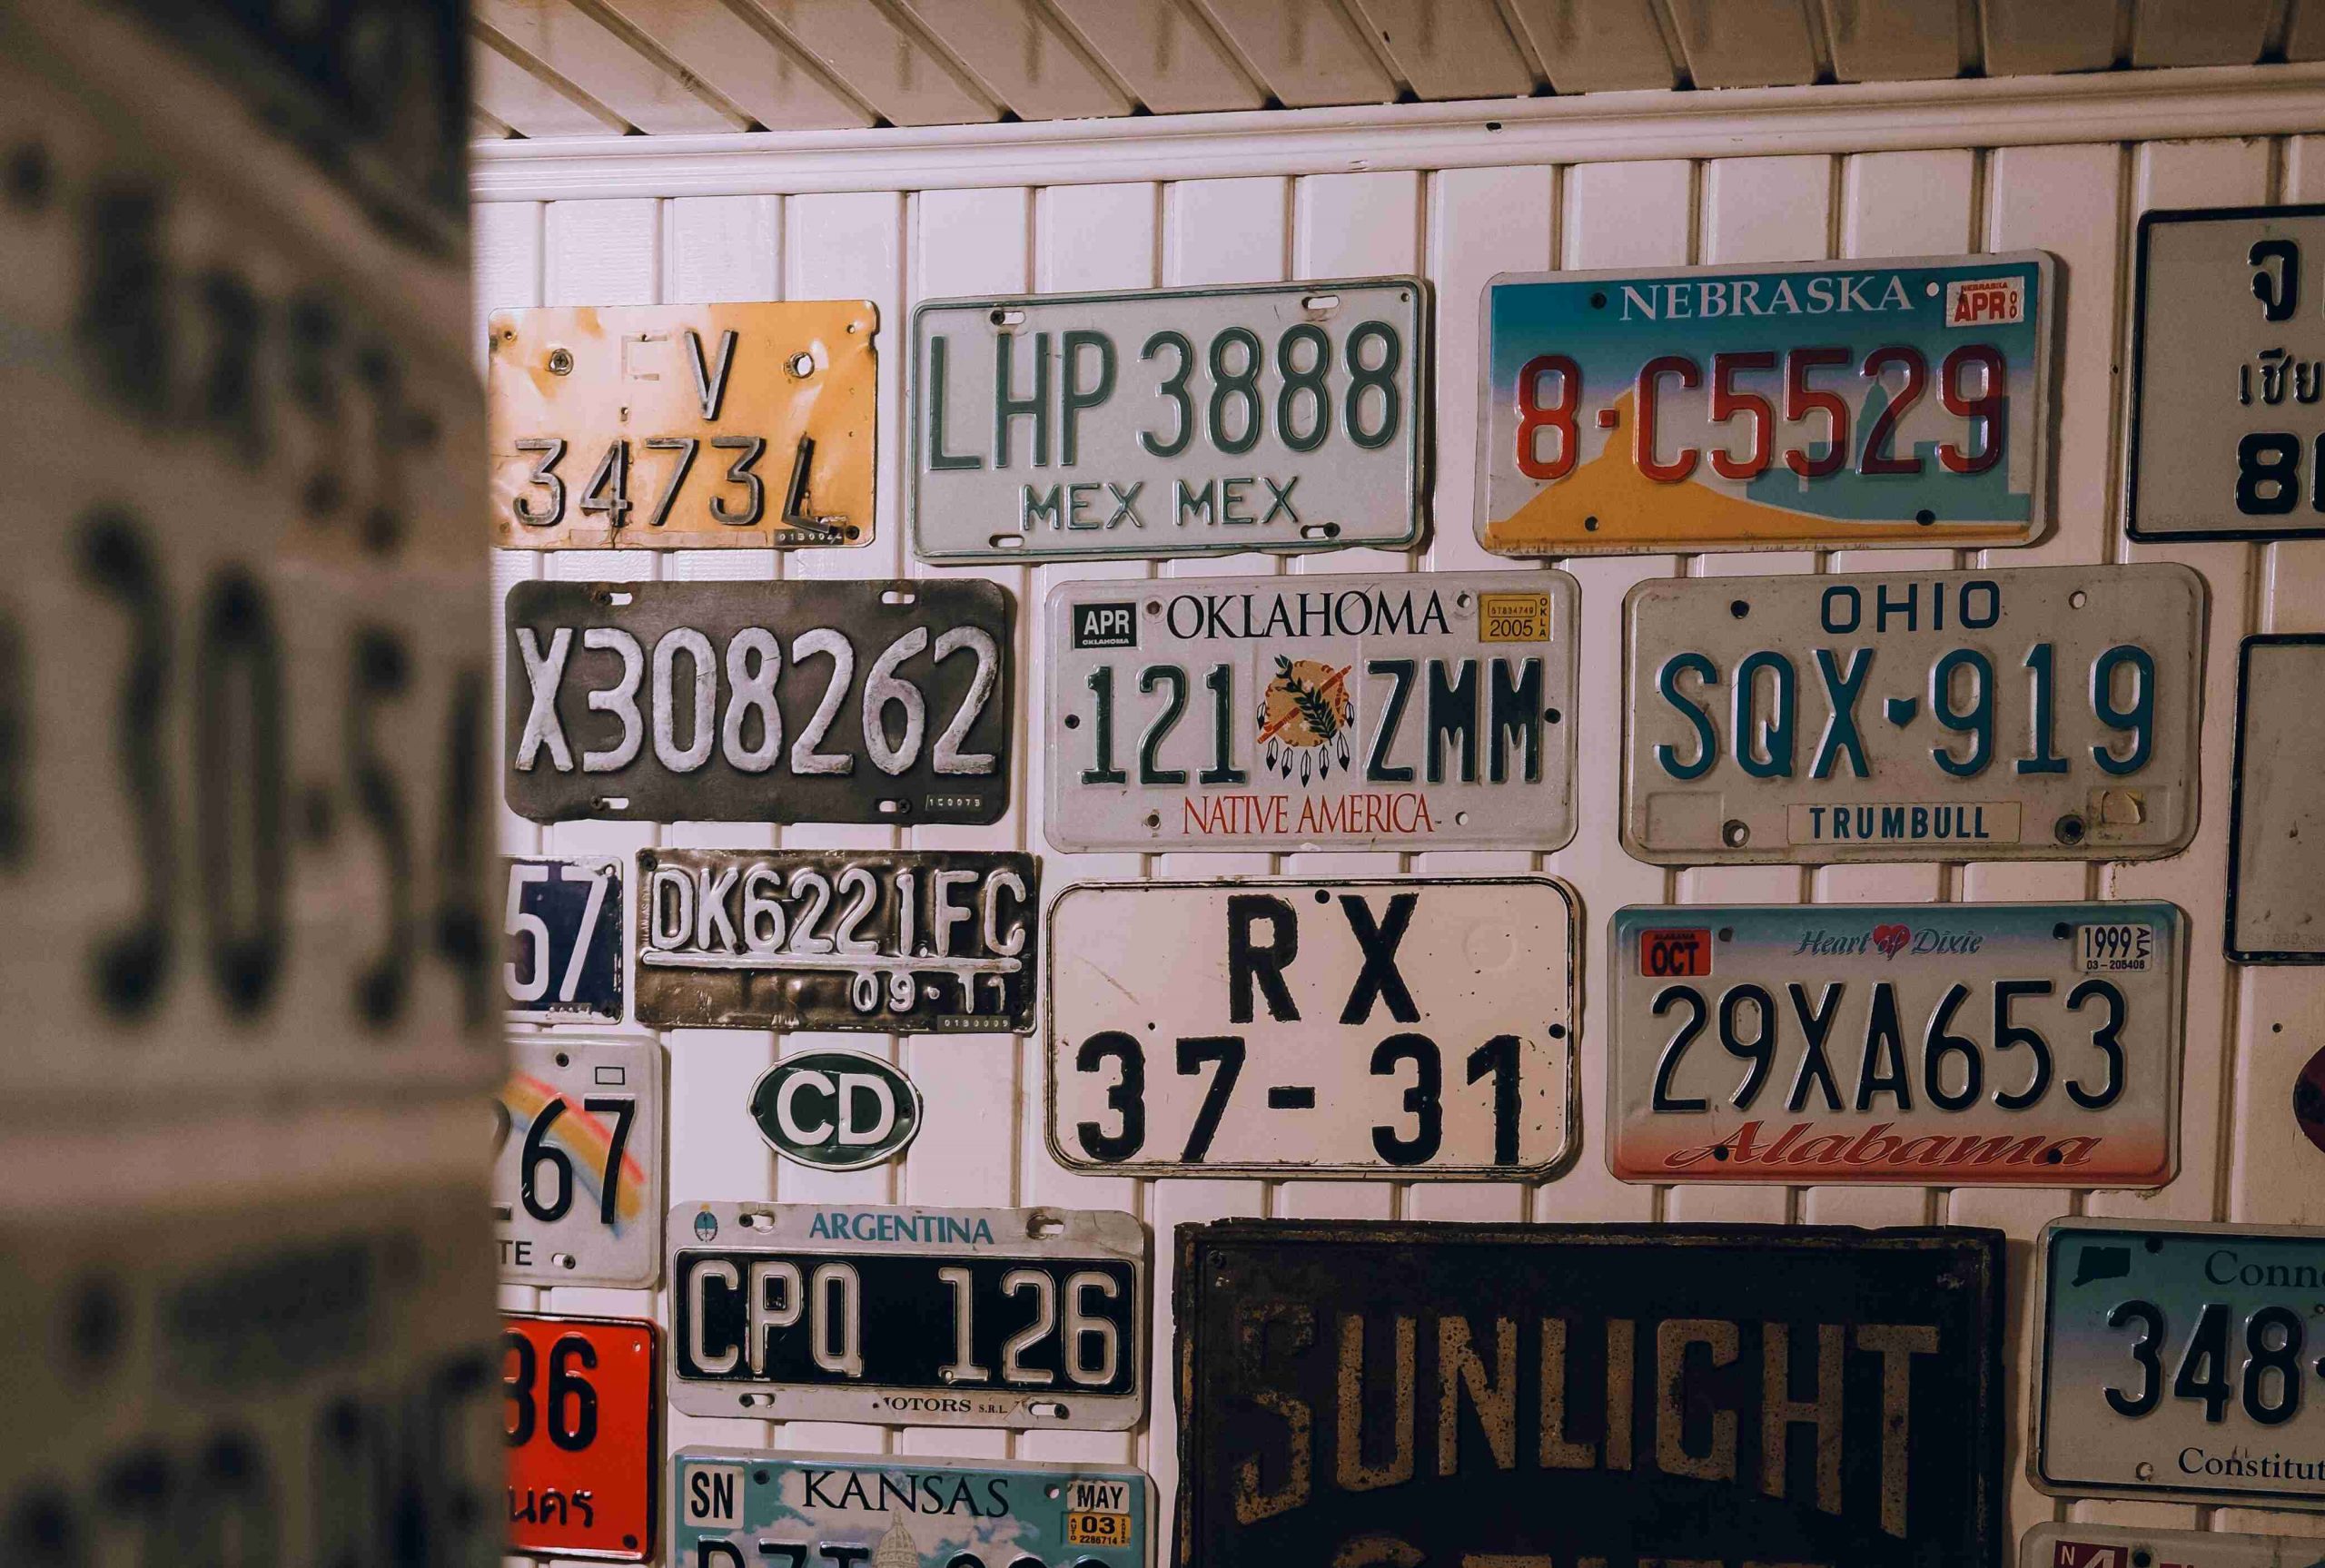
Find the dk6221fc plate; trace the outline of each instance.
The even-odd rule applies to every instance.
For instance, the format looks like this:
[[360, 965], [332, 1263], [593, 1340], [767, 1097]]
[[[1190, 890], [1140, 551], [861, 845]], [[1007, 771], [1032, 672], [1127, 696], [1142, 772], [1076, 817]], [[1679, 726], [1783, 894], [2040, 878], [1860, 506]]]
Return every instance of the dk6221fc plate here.
[[649, 1560], [656, 1537], [660, 1414], [658, 1331], [650, 1320], [505, 1314], [502, 1342], [503, 1433], [509, 1451], [508, 1521], [510, 1548], [539, 1556], [643, 1562]]
[[2211, 1532], [2156, 1530], [2089, 1524], [2041, 1524], [2029, 1530], [2022, 1540], [2017, 1568], [2318, 1568], [2325, 1550], [2315, 1538], [2250, 1535]]
[[663, 1051], [651, 1039], [533, 1034], [511, 1038], [511, 1073], [495, 1103], [497, 1129], [493, 1171], [493, 1202], [503, 1283], [643, 1288], [654, 1285], [660, 1260], [659, 1224], [664, 1207]]

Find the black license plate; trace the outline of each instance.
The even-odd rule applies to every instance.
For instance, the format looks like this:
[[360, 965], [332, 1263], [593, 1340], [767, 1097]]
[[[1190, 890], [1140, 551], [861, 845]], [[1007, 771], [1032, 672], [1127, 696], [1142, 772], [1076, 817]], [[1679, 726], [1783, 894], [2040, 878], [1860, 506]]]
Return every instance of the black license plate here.
[[507, 879], [502, 976], [510, 1019], [532, 1022], [619, 1021], [623, 1016], [622, 862], [610, 858], [572, 859], [502, 857]]

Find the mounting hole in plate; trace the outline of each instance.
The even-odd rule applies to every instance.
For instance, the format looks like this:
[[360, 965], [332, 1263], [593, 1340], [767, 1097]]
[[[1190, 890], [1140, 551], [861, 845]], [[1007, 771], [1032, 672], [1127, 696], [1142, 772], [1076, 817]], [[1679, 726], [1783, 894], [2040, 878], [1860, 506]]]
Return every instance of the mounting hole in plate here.
[[1330, 539], [1338, 537], [1341, 530], [1337, 523], [1303, 525], [1301, 531], [1302, 538], [1314, 539]]
[[1743, 848], [1748, 842], [1750, 834], [1749, 826], [1738, 819], [1730, 819], [1723, 823], [1720, 834], [1722, 842], [1727, 848]]
[[1075, 714], [1070, 713], [1065, 715], [1063, 721], [1064, 727], [1070, 730], [1078, 728], [1080, 724], [1080, 716]]
[[2072, 845], [2082, 842], [2085, 835], [2086, 824], [2080, 815], [2071, 813], [2060, 817], [2054, 826], [2054, 834], [2061, 843]]
[[556, 1065], [559, 1068], [570, 1067], [571, 1061], [569, 1054], [563, 1051], [556, 1052], [554, 1060]]
[[552, 1260], [559, 1267], [569, 1271], [578, 1267], [578, 1259], [573, 1254], [563, 1252], [557, 1252], [552, 1255]]
[[1454, 815], [1454, 822], [1457, 826], [1467, 826], [1469, 822], [1469, 814], [1465, 811], [1457, 811]]
[[1739, 619], [1747, 617], [1750, 612], [1750, 606], [1747, 600], [1739, 598], [1730, 602], [1729, 610], [1732, 617]]
[[1566, 1038], [1568, 1031], [1563, 1024], [1554, 1023], [1548, 1026], [1548, 1032], [1550, 1039], [1560, 1040]]
[[1329, 904], [1331, 898], [1329, 891], [1320, 888], [1314, 893], [1315, 902], [1321, 905]]
[[2077, 609], [2084, 608], [2088, 602], [2088, 597], [2085, 591], [2078, 589], [2070, 594], [2069, 600], [2071, 607]]
[[1545, 719], [1547, 723], [1555, 725], [1562, 721], [1562, 712], [1555, 706], [1545, 710]]
[[1044, 1239], [1063, 1233], [1065, 1228], [1064, 1219], [1053, 1211], [1036, 1209], [1029, 1218], [1028, 1234], [1035, 1239]]
[[1056, 1420], [1065, 1420], [1070, 1414], [1069, 1407], [1064, 1404], [1054, 1401], [1036, 1401], [1028, 1405], [1029, 1413], [1043, 1419]]
[[1924, 508], [1915, 512], [1915, 520], [1918, 525], [1925, 527], [1934, 525], [1936, 519], [1935, 515], [1931, 509]]
[[991, 547], [1000, 550], [1019, 549], [1024, 547], [1025, 542], [1022, 535], [996, 533], [989, 536], [988, 543]]
[[1599, 521], [1596, 515], [1585, 517], [1584, 527], [1587, 531], [1595, 531], [1598, 528]]
[[916, 601], [916, 594], [907, 589], [890, 589], [883, 591], [881, 603], [887, 606], [909, 606]]

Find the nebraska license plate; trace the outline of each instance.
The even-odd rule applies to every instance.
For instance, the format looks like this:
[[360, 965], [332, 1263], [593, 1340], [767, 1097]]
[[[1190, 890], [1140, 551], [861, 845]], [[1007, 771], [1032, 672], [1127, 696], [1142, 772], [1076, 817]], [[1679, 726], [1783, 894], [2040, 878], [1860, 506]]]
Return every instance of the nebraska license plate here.
[[1505, 275], [1488, 284], [1482, 322], [1479, 538], [1489, 551], [1517, 556], [1799, 547], [2029, 543], [2045, 526], [2053, 266], [2046, 253]]
[[1633, 856], [1658, 863], [2152, 858], [2182, 850], [2195, 833], [2206, 587], [2182, 565], [2155, 564], [1930, 573], [1648, 580], [1626, 597], [1622, 840]]
[[1501, 1179], [1539, 1178], [1560, 1165], [1570, 1147], [1577, 950], [1572, 892], [1547, 876], [1493, 878], [1308, 879], [1076, 884], [1054, 902], [1049, 919], [1052, 980], [1045, 1026], [1050, 1151], [1069, 1169], [1153, 1176], [1223, 1174]]
[[652, 1039], [519, 1034], [510, 1039], [510, 1074], [494, 1104], [493, 1211], [499, 1236], [500, 1279], [509, 1284], [647, 1288], [655, 1283], [659, 1264], [664, 1155], [662, 1048]]
[[623, 1016], [622, 863], [617, 858], [569, 859], [502, 857], [507, 881], [503, 981], [510, 1020], [532, 1022], [620, 1021]]
[[658, 1331], [651, 1321], [505, 1313], [502, 1341], [503, 1434], [508, 1448], [508, 1525], [511, 1550], [540, 1556], [647, 1562], [656, 1536], [659, 1413]]
[[1560, 847], [1573, 837], [1578, 585], [1566, 572], [1521, 572], [1063, 583], [1048, 596], [1045, 733], [1051, 751], [1044, 833], [1060, 851]]
[[1615, 970], [1608, 1090], [1609, 1169], [1627, 1181], [2157, 1188], [2176, 1172], [2185, 918], [2169, 902], [2046, 904], [1666, 905], [1618, 911], [1608, 949]]
[[2030, 1529], [2022, 1541], [2017, 1568], [2318, 1568], [2325, 1559], [2325, 1547], [2316, 1538], [2235, 1534], [2212, 1532], [2162, 1530], [2090, 1524], [2042, 1524]]
[[684, 1204], [670, 1212], [671, 1400], [691, 1415], [936, 1425], [1128, 1430], [1144, 1413], [1146, 1236], [1134, 1216], [1105, 1211], [719, 1204]]

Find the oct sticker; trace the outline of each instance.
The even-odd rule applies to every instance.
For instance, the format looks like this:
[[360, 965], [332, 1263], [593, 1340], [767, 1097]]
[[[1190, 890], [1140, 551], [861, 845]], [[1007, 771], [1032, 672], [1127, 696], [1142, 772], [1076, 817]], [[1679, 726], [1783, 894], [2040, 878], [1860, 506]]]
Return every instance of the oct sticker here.
[[1711, 932], [1707, 928], [1681, 929], [1649, 929], [1640, 932], [1639, 948], [1640, 974], [1649, 977], [1701, 977], [1712, 973]]

